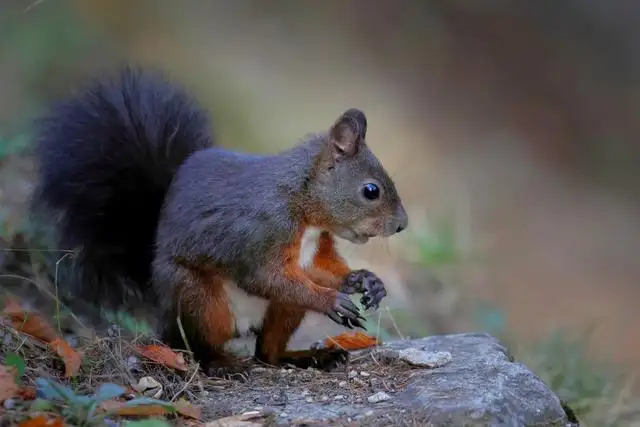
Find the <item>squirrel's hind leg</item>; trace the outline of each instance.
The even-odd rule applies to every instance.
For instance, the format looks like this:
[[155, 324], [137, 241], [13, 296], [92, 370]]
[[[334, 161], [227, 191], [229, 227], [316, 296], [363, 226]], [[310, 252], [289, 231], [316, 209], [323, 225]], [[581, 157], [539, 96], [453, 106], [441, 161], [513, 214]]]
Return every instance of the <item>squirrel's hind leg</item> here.
[[233, 316], [224, 287], [222, 278], [201, 275], [196, 273], [189, 272], [181, 276], [186, 278], [176, 289], [174, 296], [173, 306], [164, 331], [163, 340], [175, 348], [190, 349], [193, 353], [194, 358], [198, 361], [207, 375], [215, 377], [225, 377], [244, 371], [245, 365], [241, 359], [225, 350], [224, 345], [234, 337], [234, 329]]
[[261, 330], [257, 337], [256, 342], [255, 358], [259, 361], [273, 366], [290, 365], [305, 369], [310, 367], [327, 371], [335, 369], [338, 365], [346, 363], [348, 359], [348, 352], [334, 349], [325, 349], [294, 351], [286, 351], [287, 344], [293, 333], [297, 330], [305, 316], [306, 310], [300, 307], [283, 305], [272, 300], [268, 306]]

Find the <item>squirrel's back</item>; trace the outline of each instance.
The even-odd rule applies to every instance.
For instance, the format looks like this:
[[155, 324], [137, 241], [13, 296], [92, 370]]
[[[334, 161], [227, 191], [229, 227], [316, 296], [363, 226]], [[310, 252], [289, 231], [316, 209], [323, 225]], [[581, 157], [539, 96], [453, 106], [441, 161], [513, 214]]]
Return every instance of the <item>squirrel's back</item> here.
[[106, 305], [120, 304], [130, 296], [142, 297], [148, 289], [156, 226], [166, 192], [178, 168], [192, 153], [213, 145], [207, 112], [200, 109], [182, 88], [169, 83], [158, 73], [125, 68], [114, 77], [94, 81], [78, 94], [55, 104], [39, 123], [35, 150], [39, 168], [38, 185], [34, 194], [33, 207], [37, 212], [44, 212], [55, 221], [59, 249], [78, 250], [77, 269], [65, 283], [72, 294]]

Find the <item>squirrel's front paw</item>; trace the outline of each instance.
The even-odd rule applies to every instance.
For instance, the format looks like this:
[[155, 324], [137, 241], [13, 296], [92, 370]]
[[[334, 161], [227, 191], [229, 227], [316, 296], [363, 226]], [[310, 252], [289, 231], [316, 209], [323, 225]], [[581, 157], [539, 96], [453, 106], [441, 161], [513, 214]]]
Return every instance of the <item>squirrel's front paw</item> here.
[[332, 309], [325, 314], [335, 322], [343, 326], [353, 329], [354, 326], [359, 327], [366, 330], [366, 329], [360, 320], [365, 320], [360, 314], [358, 307], [353, 303], [347, 294], [338, 292], [336, 298], [334, 305]]
[[350, 272], [345, 278], [340, 291], [348, 294], [359, 293], [363, 295], [360, 301], [366, 310], [372, 307], [378, 309], [381, 301], [387, 294], [384, 284], [380, 278], [374, 273], [364, 269], [361, 269]]

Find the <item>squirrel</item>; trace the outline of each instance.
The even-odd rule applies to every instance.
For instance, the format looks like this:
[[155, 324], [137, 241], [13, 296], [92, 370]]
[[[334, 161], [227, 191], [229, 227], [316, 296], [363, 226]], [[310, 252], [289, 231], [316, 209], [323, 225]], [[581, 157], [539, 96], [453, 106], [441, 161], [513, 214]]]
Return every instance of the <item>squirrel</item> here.
[[366, 142], [367, 118], [361, 110], [349, 108], [325, 131], [310, 134], [291, 148], [268, 156], [237, 152], [220, 147], [212, 134], [208, 115], [182, 86], [169, 82], [162, 72], [125, 66], [113, 75], [93, 79], [82, 92], [54, 103], [38, 121], [34, 150], [38, 173], [32, 206], [46, 209], [57, 235], [57, 247], [77, 250], [72, 278], [58, 285], [75, 297], [104, 306], [139, 300], [159, 312], [161, 340], [176, 349], [188, 349], [209, 375], [229, 374], [239, 367], [239, 358], [224, 346], [236, 337], [256, 336], [255, 359], [271, 365], [289, 364], [305, 368], [331, 369], [348, 357], [344, 351], [315, 348], [301, 351], [287, 351], [288, 342], [308, 311], [319, 312], [346, 328], [364, 327], [360, 310], [349, 297], [359, 293], [364, 310], [377, 309], [387, 292], [382, 281], [370, 270], [351, 270], [337, 251], [335, 237], [362, 245], [374, 236], [389, 237], [406, 229], [409, 220], [393, 181]]

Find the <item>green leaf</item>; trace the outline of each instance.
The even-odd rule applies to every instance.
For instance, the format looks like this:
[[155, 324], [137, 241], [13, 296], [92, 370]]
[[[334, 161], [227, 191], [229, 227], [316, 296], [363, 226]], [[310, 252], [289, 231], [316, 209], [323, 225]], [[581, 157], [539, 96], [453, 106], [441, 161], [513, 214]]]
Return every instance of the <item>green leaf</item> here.
[[41, 412], [50, 411], [54, 409], [55, 407], [54, 403], [48, 400], [42, 399], [43, 398], [38, 398], [32, 402], [30, 406], [30, 411], [33, 412]]
[[72, 402], [74, 404], [82, 406], [89, 406], [94, 400], [93, 398], [89, 396], [79, 395], [74, 395]]
[[87, 418], [90, 419], [94, 416], [99, 404], [96, 400], [92, 400], [90, 404], [87, 409]]
[[105, 383], [100, 386], [96, 392], [94, 396], [94, 400], [98, 403], [108, 400], [116, 398], [123, 394], [126, 390], [121, 386], [117, 384], [111, 383]]
[[43, 397], [49, 400], [63, 400], [68, 403], [73, 403], [76, 398], [76, 396], [71, 389], [67, 387], [50, 380], [43, 378], [38, 378], [34, 381], [37, 387], [37, 393]]
[[25, 370], [25, 362], [22, 357], [15, 353], [7, 353], [5, 360], [5, 365], [13, 367], [16, 369], [18, 378], [23, 377]]

